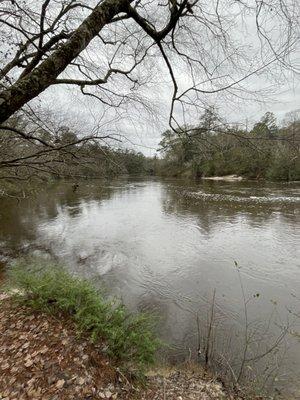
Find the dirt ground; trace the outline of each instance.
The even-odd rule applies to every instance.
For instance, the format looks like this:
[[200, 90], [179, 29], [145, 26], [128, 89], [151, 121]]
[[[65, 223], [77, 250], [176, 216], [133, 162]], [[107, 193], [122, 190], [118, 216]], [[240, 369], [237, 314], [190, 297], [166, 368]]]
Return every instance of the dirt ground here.
[[192, 400], [233, 399], [225, 391], [221, 384], [198, 369], [157, 369], [148, 374], [146, 387], [141, 387], [128, 378], [126, 372], [121, 372], [116, 363], [105, 356], [101, 350], [101, 345], [94, 345], [84, 338], [78, 336], [70, 319], [62, 317], [58, 318], [23, 307], [18, 306], [5, 296], [0, 294], [0, 400], [86, 400], [90, 399], [151, 400]]

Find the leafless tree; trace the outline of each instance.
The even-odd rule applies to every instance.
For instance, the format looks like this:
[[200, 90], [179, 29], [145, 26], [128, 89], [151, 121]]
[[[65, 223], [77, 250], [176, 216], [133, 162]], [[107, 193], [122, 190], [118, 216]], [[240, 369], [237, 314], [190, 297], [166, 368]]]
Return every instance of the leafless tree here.
[[[19, 137], [37, 145], [36, 154], [24, 154], [25, 159], [20, 160], [8, 159], [10, 165], [35, 159], [71, 150], [71, 145], [58, 145], [27, 125], [20, 131], [10, 122], [10, 118], [29, 104], [50, 86], [64, 86], [77, 88], [81, 94], [97, 100], [105, 107], [130, 116], [129, 104], [149, 109], [149, 85], [164, 78], [164, 71], [169, 72], [165, 88], [172, 87], [169, 123], [175, 130], [183, 124], [177, 120], [178, 111], [183, 117], [183, 123], [188, 115], [195, 117], [209, 96], [229, 95], [238, 100], [255, 94], [257, 88], [245, 92], [243, 85], [247, 79], [260, 78], [264, 72], [270, 73], [300, 70], [292, 58], [297, 44], [299, 25], [299, 3], [295, 0], [212, 0], [109, 0], [82, 2], [75, 0], [1, 0], [0, 5], [0, 38], [2, 42], [0, 50], [0, 124], [2, 139]], [[109, 134], [98, 132], [73, 141], [72, 146], [86, 140], [107, 138]]]
[[[226, 90], [241, 97], [241, 84], [246, 79], [270, 67], [298, 68], [290, 57], [297, 41], [297, 25], [299, 12], [296, 0], [275, 0], [271, 2], [252, 0], [218, 0], [144, 1], [118, 0], [90, 1], [86, 4], [75, 0], [46, 0], [42, 1], [18, 0], [2, 0], [0, 6], [1, 31], [3, 43], [1, 73], [2, 90], [0, 94], [0, 123], [4, 122], [19, 109], [52, 85], [77, 85], [81, 93], [95, 97], [105, 104], [118, 107], [125, 101], [141, 101], [138, 89], [153, 73], [157, 74], [163, 60], [169, 72], [173, 85], [173, 91], [170, 122], [174, 123], [174, 108], [177, 102], [182, 107], [199, 105], [199, 97]], [[255, 25], [259, 44], [255, 39], [250, 24]], [[187, 78], [181, 74], [188, 68], [188, 82], [181, 82]], [[246, 24], [251, 30], [246, 32]], [[251, 36], [251, 40], [246, 40], [246, 36]]]

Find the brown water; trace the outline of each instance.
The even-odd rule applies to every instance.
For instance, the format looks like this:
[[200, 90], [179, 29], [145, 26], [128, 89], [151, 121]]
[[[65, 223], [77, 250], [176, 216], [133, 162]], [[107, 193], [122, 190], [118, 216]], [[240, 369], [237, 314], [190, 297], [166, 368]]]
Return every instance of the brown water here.
[[[122, 179], [109, 182], [92, 181], [80, 184], [75, 193], [70, 182], [50, 186], [28, 200], [0, 199], [0, 242], [3, 262], [8, 256], [26, 252], [43, 257], [50, 255], [63, 260], [69, 269], [96, 281], [101, 277], [111, 293], [120, 297], [132, 309], [155, 311], [160, 317], [158, 327], [159, 335], [171, 346], [163, 353], [170, 359], [175, 361], [198, 357], [203, 360], [214, 291], [215, 301], [211, 340], [212, 353], [211, 360], [229, 374], [238, 374], [245, 345], [246, 317], [249, 342], [246, 358], [252, 359], [269, 351], [283, 330], [288, 331], [279, 346], [265, 356], [245, 363], [248, 378], [256, 376], [262, 385], [265, 380], [278, 392], [283, 391], [285, 399], [291, 393], [300, 398], [300, 259], [299, 255], [300, 219], [300, 186], [296, 184], [257, 183], [251, 182], [207, 182], [189, 183], [177, 180], [141, 179], [133, 180]], [[197, 355], [199, 345], [201, 354]]]

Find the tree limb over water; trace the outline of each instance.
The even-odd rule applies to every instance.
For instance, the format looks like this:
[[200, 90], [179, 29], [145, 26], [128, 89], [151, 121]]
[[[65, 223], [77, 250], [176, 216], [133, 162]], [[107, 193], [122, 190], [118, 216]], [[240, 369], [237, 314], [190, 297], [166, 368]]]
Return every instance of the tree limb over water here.
[[[27, 2], [4, 0], [0, 6], [1, 35], [3, 43], [1, 72], [0, 113], [0, 124], [4, 122], [17, 111], [52, 85], [63, 84], [79, 86], [83, 95], [91, 95], [112, 107], [120, 107], [123, 102], [144, 101], [138, 94], [140, 87], [148, 83], [152, 70], [157, 79], [166, 66], [173, 85], [169, 123], [173, 127], [178, 127], [177, 114], [180, 109], [185, 114], [198, 107], [203, 107], [207, 95], [223, 92], [227, 95], [239, 97], [245, 89], [242, 84], [245, 80], [263, 73], [273, 73], [274, 69], [299, 71], [298, 67], [292, 58], [298, 36], [299, 5], [295, 0], [275, 0], [270, 4], [264, 1], [240, 0], [231, 2], [227, 0], [204, 1], [172, 0], [146, 2], [142, 0], [106, 0], [85, 5], [73, 0]], [[252, 88], [251, 95], [256, 96], [257, 90]], [[251, 30], [246, 32], [246, 25]], [[92, 91], [85, 91], [86, 86]]]

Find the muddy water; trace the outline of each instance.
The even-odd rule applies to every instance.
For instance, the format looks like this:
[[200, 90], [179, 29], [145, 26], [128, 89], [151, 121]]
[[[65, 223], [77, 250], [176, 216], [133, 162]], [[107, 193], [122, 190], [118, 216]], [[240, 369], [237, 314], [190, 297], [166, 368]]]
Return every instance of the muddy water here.
[[111, 293], [120, 297], [132, 309], [154, 311], [159, 317], [158, 330], [162, 339], [171, 345], [164, 351], [164, 356], [175, 361], [191, 358], [204, 359], [210, 330], [210, 362], [229, 375], [238, 376], [242, 364], [247, 380], [258, 379], [256, 385], [272, 386], [278, 394], [300, 396], [300, 278], [300, 186], [292, 183], [286, 184], [239, 182], [207, 182], [189, 183], [177, 180], [139, 179], [135, 180], [120, 179], [108, 183], [98, 181], [81, 183], [74, 193], [71, 182], [50, 186], [31, 198], [18, 201], [11, 199], [0, 199], [0, 238], [2, 262], [7, 255], [29, 252], [39, 256], [51, 255], [63, 260], [69, 269], [96, 281], [101, 278]]

